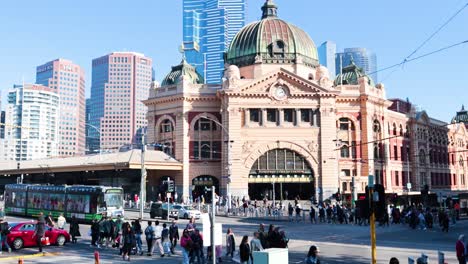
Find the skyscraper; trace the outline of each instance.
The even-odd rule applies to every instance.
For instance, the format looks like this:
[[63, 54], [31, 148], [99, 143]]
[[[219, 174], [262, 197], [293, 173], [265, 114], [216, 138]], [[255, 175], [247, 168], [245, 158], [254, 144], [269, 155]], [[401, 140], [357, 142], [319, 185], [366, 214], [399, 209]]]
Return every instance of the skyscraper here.
[[142, 129], [146, 127], [147, 123], [146, 115], [147, 107], [141, 102], [148, 98], [152, 77], [152, 60], [143, 54], [132, 52], [113, 52], [113, 53], [97, 58], [92, 61], [92, 80], [89, 116], [88, 145], [90, 151], [103, 150], [116, 151], [122, 146], [128, 144], [137, 144], [141, 141]]
[[41, 65], [36, 68], [36, 83], [46, 86], [59, 94], [60, 98], [59, 128], [58, 143], [58, 156], [65, 156], [84, 155], [85, 146], [85, 74], [81, 67], [71, 61], [59, 58]]
[[318, 49], [319, 61], [321, 65], [323, 65], [328, 68], [330, 74], [330, 78], [333, 80], [336, 74], [335, 71], [335, 65], [336, 47], [336, 43], [335, 43], [331, 41], [326, 41], [320, 45]]
[[[363, 69], [366, 74], [370, 75], [374, 82], [374, 83], [378, 83], [378, 77], [376, 72], [377, 68], [377, 59], [376, 54], [365, 48], [345, 48], [343, 53], [337, 53], [335, 58], [336, 64], [336, 74], [340, 73], [341, 67], [346, 67], [348, 65], [351, 63], [351, 59], [353, 59], [355, 64], [359, 67]], [[344, 64], [341, 66], [340, 61]], [[342, 56], [342, 58], [339, 57]]]
[[5, 116], [5, 125], [4, 156], [4, 160], [29, 160], [53, 157], [57, 155], [59, 112], [59, 96], [54, 89], [49, 88], [42, 85], [32, 84], [16, 85], [8, 92], [8, 104]]
[[239, 30], [245, 25], [246, 9], [246, 0], [183, 0], [183, 50], [188, 63], [196, 67], [196, 69], [204, 78], [206, 83], [213, 84], [217, 84], [221, 83], [224, 67], [224, 53], [227, 49], [232, 39]]

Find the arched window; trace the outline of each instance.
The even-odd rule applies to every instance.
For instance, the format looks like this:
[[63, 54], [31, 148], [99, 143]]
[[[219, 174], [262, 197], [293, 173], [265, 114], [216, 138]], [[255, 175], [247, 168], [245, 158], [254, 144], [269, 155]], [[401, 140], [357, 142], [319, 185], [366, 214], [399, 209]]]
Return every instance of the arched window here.
[[221, 134], [217, 124], [213, 121], [207, 118], [199, 117], [201, 118], [196, 119], [193, 127], [193, 131], [191, 139], [191, 153], [190, 158], [196, 160], [217, 160], [221, 159]]
[[410, 136], [410, 132], [409, 127], [407, 124], [406, 127], [405, 137], [409, 138]]
[[459, 159], [459, 165], [460, 167], [464, 167], [464, 161], [463, 156], [460, 156]]
[[269, 52], [271, 57], [278, 57], [283, 58], [285, 54], [285, 44], [282, 40], [278, 40], [270, 44], [269, 48]]
[[160, 133], [164, 133], [173, 132], [174, 130], [174, 126], [170, 120], [169, 119], [165, 119], [165, 120], [161, 122], [160, 127]]
[[346, 118], [340, 118], [338, 124], [339, 130], [346, 131], [348, 130], [355, 131], [355, 127], [353, 122], [350, 119]]
[[396, 137], [397, 133], [397, 127], [395, 123], [393, 123], [393, 135], [395, 135]]
[[399, 129], [400, 127], [400, 134], [398, 135], [403, 136], [404, 136], [403, 126], [400, 124]]

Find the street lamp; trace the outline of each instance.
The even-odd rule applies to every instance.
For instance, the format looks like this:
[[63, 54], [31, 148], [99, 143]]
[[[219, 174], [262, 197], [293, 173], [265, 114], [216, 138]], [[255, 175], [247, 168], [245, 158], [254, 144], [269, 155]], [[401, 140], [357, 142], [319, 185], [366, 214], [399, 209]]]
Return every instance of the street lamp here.
[[227, 167], [228, 171], [226, 188], [226, 192], [228, 200], [227, 202], [228, 204], [228, 212], [232, 211], [231, 210], [231, 200], [230, 187], [232, 168], [231, 154], [232, 148], [232, 143], [234, 142], [229, 140], [229, 132], [226, 127], [216, 120], [207, 116], [201, 116], [201, 118], [211, 121], [218, 125], [224, 130], [225, 134], [228, 151], [227, 150], [227, 154], [228, 166]]

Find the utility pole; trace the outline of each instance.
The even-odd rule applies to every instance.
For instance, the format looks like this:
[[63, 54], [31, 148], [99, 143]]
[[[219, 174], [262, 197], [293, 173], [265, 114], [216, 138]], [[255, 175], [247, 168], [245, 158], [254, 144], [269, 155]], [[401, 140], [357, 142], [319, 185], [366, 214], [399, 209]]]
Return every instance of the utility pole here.
[[142, 138], [141, 159], [141, 173], [140, 194], [140, 213], [139, 215], [140, 219], [143, 219], [144, 208], [146, 195], [146, 183], [147, 173], [145, 167], [145, 152], [146, 148], [145, 137], [145, 132], [143, 129]]
[[370, 215], [370, 224], [371, 246], [371, 250], [372, 264], [376, 264], [376, 242], [375, 225], [374, 194], [374, 177], [371, 175], [369, 175], [368, 178], [369, 203]]
[[216, 264], [216, 259], [215, 240], [215, 210], [216, 206], [215, 195], [216, 197], [215, 190], [215, 186], [212, 186], [211, 191], [212, 189], [212, 202], [211, 221], [211, 237], [211, 242], [212, 258], [213, 264]]
[[166, 196], [167, 202], [167, 221], [169, 221], [170, 207], [170, 196], [168, 196], [172, 193], [170, 191], [172, 190], [170, 188], [171, 184], [171, 179], [169, 178], [168, 177], [167, 184], [168, 185], [167, 190]]

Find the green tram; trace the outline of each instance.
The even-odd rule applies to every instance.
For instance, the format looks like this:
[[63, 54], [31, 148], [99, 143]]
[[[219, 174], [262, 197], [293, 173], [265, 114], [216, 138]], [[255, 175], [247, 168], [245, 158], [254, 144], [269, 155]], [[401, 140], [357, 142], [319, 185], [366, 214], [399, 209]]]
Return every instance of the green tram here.
[[96, 186], [87, 186], [83, 185], [77, 186], [61, 186], [28, 184], [7, 184], [5, 187], [4, 199], [5, 197], [5, 213], [8, 215], [14, 215], [36, 217], [41, 211], [45, 214], [51, 213], [54, 218], [57, 218], [62, 212], [67, 219], [74, 216], [81, 222], [90, 222], [94, 219], [100, 219], [103, 215], [111, 217], [124, 216], [123, 201], [123, 189], [118, 187]]

